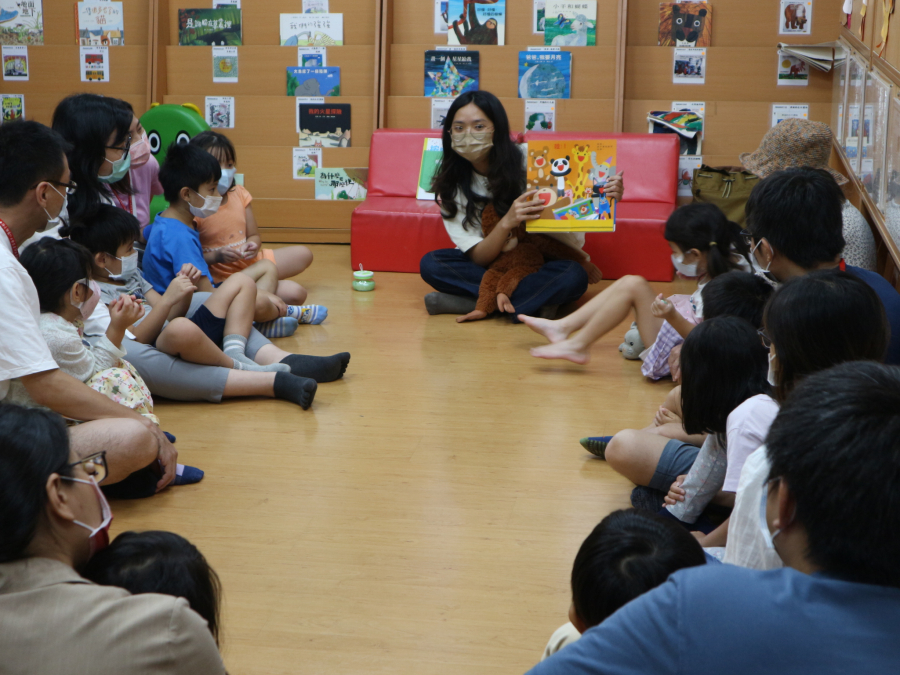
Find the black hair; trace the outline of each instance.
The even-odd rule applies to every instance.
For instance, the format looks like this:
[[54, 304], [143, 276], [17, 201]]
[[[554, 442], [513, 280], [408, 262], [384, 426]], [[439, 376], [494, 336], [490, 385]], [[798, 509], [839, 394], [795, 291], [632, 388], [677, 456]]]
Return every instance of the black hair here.
[[842, 210], [844, 198], [841, 189], [831, 174], [824, 170], [806, 167], [788, 169], [776, 172], [759, 181], [754, 187], [745, 207], [747, 226], [756, 241], [765, 238], [773, 248], [792, 262], [805, 269], [811, 269], [822, 263], [833, 262], [844, 249]]
[[[488, 202], [492, 203], [499, 217], [506, 214], [515, 200], [526, 190], [526, 170], [521, 151], [510, 137], [510, 129], [507, 114], [498, 98], [489, 92], [479, 90], [465, 93], [457, 97], [449, 109], [444, 121], [442, 138], [443, 148], [442, 159], [433, 179], [432, 190], [444, 216], [450, 218], [456, 217], [459, 208], [455, 200], [458, 191], [467, 201], [463, 223], [464, 228], [480, 230], [481, 213]], [[456, 113], [463, 107], [471, 104], [477, 106], [494, 125], [493, 145], [488, 156], [488, 187], [492, 196], [488, 198], [474, 193], [471, 184], [475, 172], [471, 163], [456, 153], [452, 148], [451, 130]]]
[[219, 161], [232, 162], [236, 162], [236, 151], [230, 139], [226, 136], [214, 131], [208, 130], [200, 133], [190, 140], [190, 144], [197, 146], [213, 155]]
[[765, 329], [774, 346], [777, 359], [778, 384], [775, 388], [775, 398], [783, 401], [801, 378], [843, 362], [864, 360], [883, 361], [890, 343], [890, 328], [882, 302], [874, 290], [865, 282], [849, 273], [836, 270], [822, 270], [791, 279], [776, 291], [766, 307], [764, 319]]
[[[105, 160], [107, 145], [120, 146], [126, 142], [133, 116], [117, 99], [93, 94], [82, 93], [68, 96], [59, 103], [53, 113], [52, 126], [69, 144], [67, 155], [72, 178], [77, 184], [78, 188], [68, 201], [67, 209], [70, 217], [75, 219], [87, 217], [102, 200], [102, 195], [109, 194], [109, 188], [99, 180], [99, 171]], [[111, 135], [114, 140], [109, 142]]]
[[677, 245], [684, 252], [694, 249], [707, 254], [707, 274], [711, 279], [740, 267], [733, 259], [734, 254], [743, 256], [750, 265], [749, 250], [740, 235], [741, 229], [739, 225], [728, 220], [719, 207], [709, 203], [693, 203], [678, 208], [670, 215], [665, 224], [664, 235], [665, 239]]
[[[136, 190], [134, 190], [131, 183], [130, 172], [126, 172], [122, 179], [115, 183], [111, 184], [111, 188], [120, 193], [130, 194], [128, 195], [136, 194]], [[136, 117], [133, 107], [130, 103], [122, 99], [113, 99], [116, 105], [125, 111], [129, 116], [129, 131], [130, 126], [133, 122], [132, 118]], [[131, 141], [132, 145], [140, 139], [132, 137]]]
[[782, 406], [768, 433], [767, 452], [771, 467], [769, 480], [782, 478], [795, 502], [795, 518], [805, 531], [807, 542], [806, 558], [828, 573], [849, 581], [900, 588], [900, 536], [900, 443], [900, 368], [868, 362], [849, 362], [811, 375], [797, 386]]
[[72, 470], [67, 467], [69, 456], [69, 439], [67, 429], [61, 417], [50, 411], [26, 408], [12, 404], [1, 404], [0, 409], [0, 563], [12, 561], [27, 557], [26, 551], [32, 540], [47, 503], [46, 483], [53, 473], [69, 476]]
[[714, 433], [723, 434], [726, 430], [727, 417], [737, 406], [754, 395], [769, 393], [770, 388], [767, 382], [768, 359], [757, 329], [745, 320], [734, 316], [720, 316], [702, 322], [690, 332], [684, 342], [681, 353], [683, 426], [687, 434]]
[[[46, 126], [37, 122], [20, 120], [0, 125], [0, 206], [9, 207], [15, 206], [23, 200], [28, 191], [43, 181], [61, 181], [65, 168], [64, 156], [68, 146], [61, 136]], [[58, 191], [64, 193], [63, 188], [56, 186]]]
[[173, 142], [168, 148], [166, 158], [159, 172], [159, 180], [164, 190], [164, 196], [166, 200], [173, 204], [181, 200], [180, 191], [186, 187], [197, 192], [203, 184], [220, 181], [221, 175], [221, 168], [218, 161], [210, 154], [196, 145]]
[[763, 317], [765, 305], [774, 291], [772, 285], [758, 275], [741, 271], [732, 271], [715, 278], [708, 282], [701, 291], [703, 306], [703, 318], [709, 319], [724, 315], [741, 317], [755, 327], [761, 328], [763, 324]]
[[198, 549], [186, 539], [175, 533], [163, 531], [151, 531], [139, 532], [129, 531], [118, 535], [108, 547], [98, 552], [90, 559], [82, 573], [82, 577], [101, 585], [122, 587], [133, 594], [157, 593], [186, 598], [192, 610], [205, 619], [218, 645], [219, 639], [219, 621], [221, 586], [218, 576]]
[[68, 225], [60, 228], [60, 235], [66, 237], [83, 246], [93, 255], [101, 252], [113, 256], [117, 256], [117, 251], [121, 246], [138, 240], [140, 236], [139, 220], [123, 209], [106, 203], [101, 203], [96, 208], [93, 214], [85, 221], [73, 221]]
[[577, 614], [586, 627], [598, 625], [624, 605], [661, 584], [674, 572], [681, 569], [706, 564], [705, 555], [698, 541], [685, 529], [674, 522], [642, 510], [628, 509], [615, 511], [604, 518], [583, 542], [574, 561], [571, 579], [573, 602]]
[[57, 312], [64, 305], [64, 296], [75, 283], [82, 279], [92, 279], [92, 257], [89, 251], [80, 244], [64, 239], [59, 240], [46, 236], [23, 250], [20, 261], [31, 277], [37, 291], [41, 312]]

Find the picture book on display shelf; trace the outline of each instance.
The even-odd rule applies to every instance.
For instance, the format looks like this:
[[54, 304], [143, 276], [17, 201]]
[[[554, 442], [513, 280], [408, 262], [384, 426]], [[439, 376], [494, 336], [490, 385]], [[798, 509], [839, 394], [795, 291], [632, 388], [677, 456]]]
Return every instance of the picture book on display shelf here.
[[532, 99], [549, 99], [570, 98], [571, 69], [572, 57], [571, 52], [557, 51], [524, 51], [519, 53], [519, 79], [518, 94], [519, 98]]
[[672, 2], [659, 4], [658, 46], [692, 47], [709, 47], [711, 43], [712, 21], [712, 8], [708, 3], [700, 2], [685, 2], [679, 3]]
[[28, 47], [23, 45], [3, 45], [0, 49], [0, 54], [2, 54], [2, 68], [4, 81], [29, 81], [28, 53]]
[[616, 141], [603, 139], [569, 141], [541, 140], [527, 142], [527, 190], [537, 190], [535, 197], [544, 202], [545, 206], [540, 219], [527, 222], [526, 229], [532, 232], [615, 232], [616, 202], [605, 197], [604, 190], [607, 180], [616, 172]]
[[456, 97], [465, 92], [477, 90], [479, 86], [479, 51], [458, 51], [426, 50], [425, 55], [424, 78], [424, 97]]
[[448, 7], [448, 40], [447, 45], [505, 45], [505, 24], [506, 0], [449, 0]]
[[178, 9], [179, 29], [179, 46], [242, 46], [241, 10], [235, 7], [227, 7], [215, 9]]
[[44, 45], [42, 0], [0, 0], [0, 45]]
[[286, 67], [287, 79], [287, 88], [286, 92], [288, 96], [312, 97], [327, 96], [340, 96], [340, 67], [307, 68], [301, 67]]
[[351, 146], [351, 104], [315, 103], [298, 102], [297, 107], [297, 129], [299, 136], [298, 147], [342, 148]]
[[123, 2], [112, 2], [86, 1], [75, 3], [76, 26], [76, 45], [98, 47], [103, 46], [120, 46], [125, 45]]
[[12, 94], [2, 93], [0, 96], [0, 113], [2, 113], [2, 119], [0, 119], [0, 123], [23, 119], [25, 114], [25, 108], [24, 95], [18, 94]]
[[280, 14], [280, 45], [285, 46], [315, 46], [322, 47], [343, 45], [343, 14], [337, 13], [311, 13], [309, 14]]
[[596, 26], [597, 4], [596, 0], [546, 0], [544, 27], [544, 44], [550, 46], [568, 47], [579, 46], [596, 46]]
[[437, 170], [443, 156], [443, 147], [441, 138], [425, 138], [424, 142], [420, 168], [420, 172], [416, 197], [417, 200], [435, 200], [435, 195], [431, 191], [433, 177]]
[[809, 65], [825, 72], [829, 72], [832, 68], [846, 61], [848, 52], [837, 41], [819, 44], [809, 45], [791, 45], [784, 43], [778, 43], [778, 50], [790, 56], [798, 58]]
[[315, 175], [315, 198], [330, 200], [364, 200], [367, 194], [368, 168], [321, 168]]

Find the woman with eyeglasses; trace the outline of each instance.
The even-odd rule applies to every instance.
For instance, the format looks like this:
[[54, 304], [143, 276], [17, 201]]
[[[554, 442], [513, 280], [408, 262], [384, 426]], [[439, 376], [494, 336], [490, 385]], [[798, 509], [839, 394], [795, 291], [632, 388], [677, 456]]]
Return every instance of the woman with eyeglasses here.
[[125, 589], [95, 585], [78, 574], [95, 553], [108, 545], [112, 512], [98, 485], [108, 474], [104, 450], [80, 458], [70, 449], [66, 426], [57, 414], [6, 404], [0, 406], [0, 650], [3, 674], [89, 675], [213, 674], [226, 672], [214, 639], [203, 619], [181, 598], [155, 594], [130, 595]]
[[[439, 204], [447, 233], [457, 248], [433, 251], [423, 257], [420, 266], [422, 278], [438, 291], [425, 297], [428, 314], [461, 314], [458, 321], [482, 319], [486, 314], [475, 310], [480, 284], [488, 266], [506, 249], [511, 231], [523, 222], [537, 220], [544, 206], [532, 190], [526, 190], [526, 167], [522, 149], [511, 138], [507, 114], [498, 98], [485, 90], [464, 93], [454, 101], [445, 118], [443, 129], [443, 157], [434, 178], [432, 190]], [[538, 315], [542, 309], [576, 300], [583, 295], [589, 283], [600, 281], [601, 273], [585, 256], [581, 263], [558, 260], [545, 263], [539, 271], [524, 278], [509, 298], [501, 293], [497, 299], [499, 310], [515, 318], [516, 314]], [[489, 205], [496, 213], [500, 221], [486, 238], [482, 231], [482, 213]], [[579, 251], [584, 243], [584, 234], [560, 233], [551, 235]], [[624, 184], [620, 175], [611, 178], [605, 189], [608, 198], [621, 199]]]

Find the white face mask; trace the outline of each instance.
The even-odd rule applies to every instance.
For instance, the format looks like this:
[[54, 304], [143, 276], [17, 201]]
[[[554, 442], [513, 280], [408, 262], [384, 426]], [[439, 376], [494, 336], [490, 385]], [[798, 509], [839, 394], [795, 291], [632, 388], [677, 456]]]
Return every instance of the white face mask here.
[[777, 284], [778, 282], [773, 273], [770, 273], [771, 259], [764, 269], [760, 267], [758, 267], [759, 263], [755, 256], [755, 252], [762, 242], [761, 238], [751, 250], [750, 253], [751, 260], [757, 264], [753, 266], [753, 269], [754, 274], [764, 279], [773, 286]]
[[202, 207], [195, 207], [189, 201], [188, 203], [191, 214], [198, 218], [207, 218], [215, 214], [218, 210], [222, 201], [222, 196], [212, 196], [203, 198], [202, 196], [195, 192], [199, 196], [204, 199], [204, 203]]
[[63, 204], [59, 212], [56, 217], [51, 217], [48, 211], [44, 208], [45, 213], [48, 217], [48, 220], [43, 229], [38, 230], [38, 232], [43, 232], [49, 229], [57, 227], [61, 224], [61, 218], [64, 213], [67, 217], [67, 193], [60, 193], [51, 183], [50, 187], [58, 194], [63, 197]]
[[768, 355], [768, 367], [767, 380], [770, 385], [774, 387], [778, 384], [773, 366], [773, 362], [775, 361], [777, 355], [770, 351]]
[[768, 549], [775, 550], [774, 540], [782, 530], [778, 529], [774, 532], [770, 532], [767, 521], [768, 482], [763, 484], [761, 492], [760, 509], [760, 528], [765, 542]]
[[138, 254], [136, 251], [131, 254], [122, 258], [115, 257], [121, 262], [121, 271], [118, 275], [111, 272], [106, 268], [109, 273], [109, 279], [117, 281], [124, 281], [133, 275], [137, 268], [138, 260]]
[[227, 169], [222, 169], [222, 175], [217, 187], [219, 194], [223, 195], [230, 189], [236, 172], [236, 168], [229, 168]]
[[90, 485], [94, 488], [99, 504], [101, 512], [101, 523], [95, 528], [78, 520], [74, 520], [73, 522], [89, 531], [90, 552], [88, 557], [92, 557], [97, 552], [107, 547], [109, 543], [109, 529], [113, 516], [108, 501], [99, 486], [94, 479], [88, 480], [62, 476], [62, 480], [66, 480]]
[[684, 254], [679, 259], [672, 253], [671, 260], [676, 270], [685, 277], [695, 278], [698, 276], [697, 269], [697, 263], [687, 264], [683, 262]]

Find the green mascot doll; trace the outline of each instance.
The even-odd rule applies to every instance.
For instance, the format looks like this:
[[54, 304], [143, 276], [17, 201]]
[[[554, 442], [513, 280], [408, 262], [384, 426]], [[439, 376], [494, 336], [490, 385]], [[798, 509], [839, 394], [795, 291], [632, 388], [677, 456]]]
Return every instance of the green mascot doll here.
[[[188, 103], [179, 105], [153, 103], [150, 108], [139, 120], [147, 134], [150, 150], [161, 166], [165, 160], [167, 149], [173, 142], [187, 143], [197, 134], [210, 129], [196, 105]], [[153, 222], [156, 215], [168, 207], [168, 203], [162, 195], [155, 195], [150, 203], [149, 222]]]

